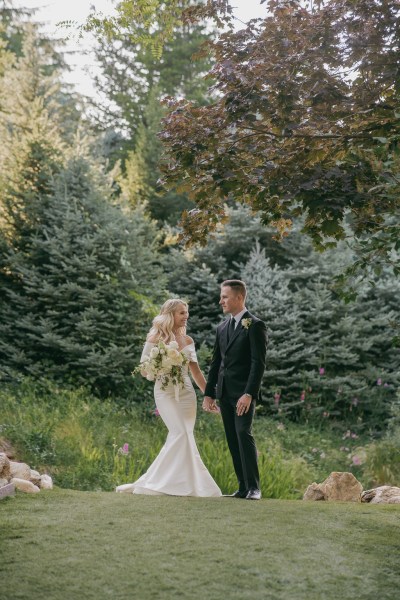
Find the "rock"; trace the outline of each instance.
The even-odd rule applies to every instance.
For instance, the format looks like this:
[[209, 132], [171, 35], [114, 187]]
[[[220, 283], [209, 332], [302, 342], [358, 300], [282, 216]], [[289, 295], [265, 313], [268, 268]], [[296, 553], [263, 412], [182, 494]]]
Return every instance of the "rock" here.
[[381, 503], [396, 504], [400, 504], [400, 488], [393, 486], [381, 486], [376, 488], [369, 490], [364, 491], [361, 496], [361, 501], [367, 503]]
[[348, 501], [359, 502], [361, 498], [361, 494], [363, 490], [361, 483], [356, 479], [352, 473], [346, 472], [332, 472], [326, 480], [320, 484], [314, 483], [309, 486], [308, 487], [303, 497], [304, 500], [316, 500], [339, 501]]
[[45, 474], [43, 474], [42, 476], [41, 474], [40, 480], [38, 484], [41, 489], [53, 489], [53, 483], [52, 479], [49, 475]]
[[15, 488], [14, 484], [10, 483], [7, 483], [7, 484], [1, 487], [0, 485], [0, 499], [7, 497], [12, 496], [15, 494]]
[[7, 457], [11, 460], [15, 459], [16, 454], [15, 450], [9, 441], [4, 438], [0, 437], [0, 453], [5, 453]]
[[334, 500], [360, 502], [361, 496], [363, 489], [361, 483], [356, 479], [352, 473], [346, 472], [332, 472], [330, 475], [321, 485], [326, 500], [330, 501]]
[[11, 478], [11, 483], [19, 490], [28, 493], [36, 493], [40, 492], [40, 491], [39, 487], [38, 487], [29, 481], [25, 479], [17, 478], [13, 478], [12, 480]]
[[41, 477], [40, 473], [38, 471], [31, 469], [30, 472], [30, 476], [29, 480], [36, 485], [38, 485], [40, 481]]
[[0, 478], [7, 479], [7, 480], [11, 477], [10, 466], [10, 462], [7, 456], [4, 452], [0, 452]]
[[308, 487], [306, 491], [303, 496], [303, 500], [321, 501], [325, 500], [325, 497], [323, 492], [321, 488], [321, 484], [317, 484], [315, 482], [308, 486]]
[[10, 467], [11, 475], [13, 478], [22, 479], [29, 481], [30, 480], [31, 470], [29, 466], [27, 464], [18, 462], [10, 461]]
[[6, 478], [1, 478], [0, 476], [0, 488], [6, 486], [8, 483], [8, 479]]

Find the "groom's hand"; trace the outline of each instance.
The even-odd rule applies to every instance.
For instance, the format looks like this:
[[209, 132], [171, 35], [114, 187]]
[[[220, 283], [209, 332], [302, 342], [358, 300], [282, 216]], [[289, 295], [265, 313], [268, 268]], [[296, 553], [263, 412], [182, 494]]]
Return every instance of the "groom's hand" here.
[[240, 416], [247, 413], [248, 412], [252, 401], [252, 397], [248, 394], [243, 394], [239, 399], [236, 406], [237, 415]]
[[216, 403], [216, 401], [210, 397], [206, 396], [205, 396], [203, 400], [203, 402], [202, 407], [204, 411], [209, 412], [219, 412]]

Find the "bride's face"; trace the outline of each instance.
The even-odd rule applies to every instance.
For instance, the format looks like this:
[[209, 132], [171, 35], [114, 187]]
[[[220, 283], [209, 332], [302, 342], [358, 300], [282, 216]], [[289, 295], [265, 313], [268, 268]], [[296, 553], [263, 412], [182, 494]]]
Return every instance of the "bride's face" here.
[[181, 306], [178, 306], [174, 313], [174, 329], [183, 328], [181, 327], [186, 327], [189, 316], [188, 308], [184, 305], [179, 305]]

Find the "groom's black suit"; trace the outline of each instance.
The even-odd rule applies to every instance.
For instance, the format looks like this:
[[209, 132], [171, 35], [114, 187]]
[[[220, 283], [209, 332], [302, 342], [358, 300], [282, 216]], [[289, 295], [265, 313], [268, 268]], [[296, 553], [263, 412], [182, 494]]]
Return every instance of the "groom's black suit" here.
[[[251, 432], [256, 400], [259, 396], [261, 382], [265, 368], [266, 358], [267, 333], [265, 323], [247, 311], [229, 337], [228, 341], [229, 318], [218, 326], [215, 344], [207, 383], [204, 395], [220, 401], [220, 406], [228, 444], [232, 457], [235, 470], [239, 483], [239, 491], [243, 491], [260, 488], [256, 445]], [[252, 400], [248, 413], [237, 416], [236, 407], [238, 399], [245, 393], [252, 395]], [[247, 319], [248, 328], [243, 323], [243, 319]]]

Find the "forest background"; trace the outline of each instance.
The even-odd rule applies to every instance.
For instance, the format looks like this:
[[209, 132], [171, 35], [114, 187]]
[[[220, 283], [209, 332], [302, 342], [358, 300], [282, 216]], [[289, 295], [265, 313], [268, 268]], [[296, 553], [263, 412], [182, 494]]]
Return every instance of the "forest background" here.
[[[398, 226], [398, 151], [398, 69], [392, 73], [389, 101], [395, 116], [370, 147], [358, 140], [336, 168], [355, 170], [355, 151], [364, 154], [363, 173], [382, 180], [379, 194], [386, 199], [387, 214], [377, 216], [381, 230], [356, 229], [345, 210], [341, 228], [325, 229], [324, 238], [313, 239], [305, 212], [295, 215], [290, 234], [278, 241], [276, 227], [246, 202], [238, 202], [232, 185], [224, 190], [223, 209], [230, 218], [215, 221], [215, 230], [204, 245], [196, 241], [189, 247], [182, 246], [181, 214], [195, 215], [203, 183], [193, 169], [193, 181], [201, 181], [191, 198], [187, 185], [162, 185], [167, 163], [158, 132], [180, 139], [171, 151], [174, 160], [187, 159], [188, 131], [173, 128], [162, 98], [178, 97], [178, 115], [183, 98], [205, 112], [218, 104], [218, 52], [199, 52], [204, 42], [212, 46], [219, 34], [207, 20], [177, 24], [160, 54], [157, 40], [152, 44], [139, 20], [135, 31], [95, 29], [99, 75], [95, 81], [102, 103], [84, 98], [62, 80], [66, 65], [61, 40], [47, 39], [31, 13], [4, 0], [0, 12], [0, 380], [0, 437], [17, 448], [19, 458], [53, 474], [58, 485], [83, 489], [110, 489], [139, 475], [159, 451], [165, 432], [155, 413], [151, 385], [131, 375], [153, 316], [162, 302], [170, 296], [187, 299], [190, 309], [189, 333], [196, 341], [203, 370], [207, 371], [216, 327], [222, 317], [218, 304], [220, 281], [238, 276], [249, 284], [248, 308], [265, 320], [269, 333], [268, 359], [256, 424], [265, 495], [271, 497], [298, 497], [305, 485], [336, 470], [352, 470], [364, 485], [400, 484], [399, 308], [398, 247], [394, 241]], [[200, 415], [196, 429], [200, 450], [214, 477], [226, 492], [233, 491], [235, 484], [219, 418]], [[346, 180], [346, 198], [356, 205], [361, 191]], [[399, 28], [399, 14], [383, 11], [389, 30], [393, 23]], [[314, 169], [324, 169], [325, 154], [314, 154]], [[231, 34], [231, 43], [243, 44], [243, 34]], [[368, 255], [364, 250], [372, 237], [376, 243]], [[292, 7], [301, 2], [273, 3]], [[329, 241], [321, 253], [321, 239]], [[208, 140], [219, 139], [210, 130]], [[323, 202], [327, 191], [319, 188]], [[257, 186], [265, 173], [258, 172]]]

